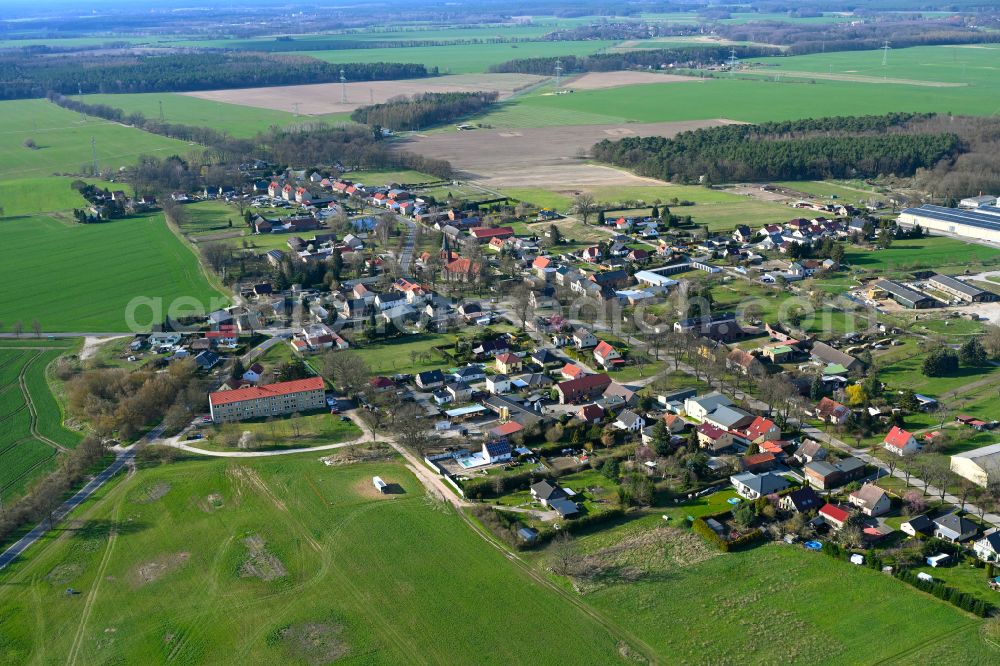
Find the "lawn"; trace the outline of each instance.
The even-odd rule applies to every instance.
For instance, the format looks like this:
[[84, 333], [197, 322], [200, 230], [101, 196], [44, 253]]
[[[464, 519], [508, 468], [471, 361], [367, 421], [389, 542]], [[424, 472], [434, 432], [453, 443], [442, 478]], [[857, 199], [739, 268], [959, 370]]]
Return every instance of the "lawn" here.
[[214, 128], [237, 137], [250, 137], [273, 126], [285, 127], [305, 122], [312, 123], [319, 121], [332, 123], [351, 122], [348, 114], [331, 114], [319, 116], [297, 116], [293, 113], [213, 101], [174, 93], [140, 93], [126, 94], [85, 95], [77, 99], [90, 104], [103, 104], [124, 110], [129, 113], [139, 112], [149, 119], [159, 119], [161, 102], [165, 122], [171, 123]]
[[[19, 495], [36, 479], [56, 466], [58, 452], [54, 446], [37, 438], [32, 430], [31, 417], [25, 397], [29, 396], [37, 415], [35, 432], [66, 447], [73, 447], [81, 440], [81, 434], [62, 427], [63, 413], [46, 380], [46, 367], [60, 355], [62, 351], [25, 347], [7, 348], [6, 340], [0, 340], [0, 500], [6, 500]], [[22, 375], [27, 391], [26, 395], [19, 384]], [[45, 344], [35, 340], [34, 345], [40, 346]]]
[[366, 361], [374, 374], [416, 373], [451, 365], [439, 352], [433, 351], [433, 347], [452, 344], [454, 340], [453, 336], [426, 334], [416, 334], [403, 337], [380, 343], [367, 344], [355, 348], [355, 352]]
[[138, 330], [160, 322], [173, 306], [189, 309], [194, 303], [206, 313], [227, 304], [227, 300], [209, 285], [197, 258], [168, 228], [159, 214], [150, 214], [101, 224], [81, 225], [45, 216], [37, 216], [0, 221], [5, 240], [0, 251], [0, 280], [5, 286], [0, 292], [0, 311], [8, 325], [17, 320], [23, 321], [26, 331], [33, 320], [37, 320], [44, 331], [131, 331], [129, 304], [140, 305], [135, 299], [151, 299], [162, 311], [151, 318], [150, 307], [137, 307], [134, 313]]
[[789, 188], [821, 199], [859, 205], [873, 198], [880, 198], [880, 194], [871, 187], [855, 181], [850, 185], [844, 184], [840, 181], [798, 181], [794, 182], [778, 182], [773, 184]]
[[[608, 585], [585, 596], [589, 603], [629, 627], [673, 663], [711, 664], [736, 662], [760, 664], [789, 663], [853, 664], [882, 662], [933, 663], [922, 658], [927, 651], [938, 653], [954, 650], [950, 663], [990, 663], [1000, 655], [978, 638], [980, 621], [883, 574], [806, 551], [799, 546], [768, 545], [745, 552], [711, 557], [693, 564], [669, 562], [665, 570], [633, 583]], [[872, 640], [871, 626], [880, 626], [879, 634], [893, 640]], [[606, 539], [606, 534], [596, 534], [593, 539]]]
[[304, 51], [295, 52], [294, 55], [310, 56], [330, 63], [366, 63], [389, 62], [423, 64], [430, 68], [437, 67], [441, 74], [454, 74], [486, 72], [490, 66], [515, 59], [593, 54], [613, 45], [613, 41], [596, 40], [570, 42], [564, 41], [512, 43], [489, 43], [462, 45], [427, 46]]
[[312, 447], [338, 443], [357, 439], [363, 436], [361, 429], [351, 421], [342, 421], [339, 416], [324, 412], [296, 417], [279, 418], [269, 423], [263, 420], [251, 421], [213, 426], [206, 432], [208, 439], [193, 442], [193, 446], [215, 450], [237, 450], [238, 447], [227, 444], [226, 440], [237, 440], [245, 432], [252, 432], [257, 439], [257, 444], [254, 448], [258, 450], [274, 450]]
[[897, 240], [886, 250], [866, 250], [850, 246], [845, 253], [844, 263], [855, 269], [861, 269], [882, 274], [889, 272], [907, 272], [919, 269], [932, 269], [948, 273], [956, 273], [968, 269], [974, 271], [976, 265], [985, 263], [992, 264], [1000, 260], [1000, 250], [945, 237], [931, 236], [918, 239]]
[[943, 377], [926, 377], [921, 370], [925, 355], [921, 353], [892, 363], [883, 367], [879, 377], [891, 387], [900, 389], [908, 388], [920, 393], [935, 396], [957, 389], [968, 384], [986, 379], [996, 380], [1000, 375], [1000, 367], [990, 366], [979, 368], [961, 366], [957, 373]]
[[[0, 101], [0, 117], [4, 118], [4, 129], [0, 133], [0, 179], [37, 177], [60, 173], [73, 173], [90, 169], [93, 156], [91, 138], [95, 140], [98, 168], [117, 168], [134, 162], [138, 156], [145, 154], [167, 156], [174, 154], [185, 155], [191, 148], [188, 143], [162, 137], [129, 127], [65, 110], [45, 100], [32, 100]], [[33, 139], [38, 147], [32, 150], [23, 145], [27, 139]]]
[[[5, 619], [0, 658], [4, 663], [55, 662], [103, 663], [111, 659], [133, 662], [321, 664], [343, 655], [348, 663], [463, 663], [472, 655], [482, 664], [543, 663], [611, 663], [617, 659], [617, 640], [595, 620], [549, 589], [536, 584], [472, 531], [448, 508], [426, 498], [421, 486], [401, 464], [390, 462], [331, 468], [307, 455], [247, 461], [189, 461], [144, 470], [123, 480], [79, 514], [77, 526], [50, 534], [12, 567], [0, 573], [0, 615]], [[371, 478], [376, 475], [400, 487], [401, 494], [382, 496], [372, 491]], [[513, 609], [499, 623], [493, 609]], [[67, 586], [82, 592], [80, 597], [66, 597]]]

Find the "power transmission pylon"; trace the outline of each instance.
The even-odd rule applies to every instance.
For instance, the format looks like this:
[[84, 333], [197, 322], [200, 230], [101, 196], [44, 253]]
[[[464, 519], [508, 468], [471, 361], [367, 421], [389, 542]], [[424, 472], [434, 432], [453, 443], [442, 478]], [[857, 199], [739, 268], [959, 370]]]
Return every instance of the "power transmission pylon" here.
[[345, 73], [343, 67], [340, 70], [340, 80], [342, 87], [342, 103], [345, 104], [347, 103], [347, 99], [346, 80]]
[[92, 169], [93, 175], [97, 175], [99, 172], [97, 155], [96, 144], [96, 137], [92, 135]]
[[556, 77], [555, 85], [557, 92], [560, 88], [561, 84], [561, 76], [563, 69], [561, 63], [561, 59], [557, 59], [555, 66], [555, 79]]

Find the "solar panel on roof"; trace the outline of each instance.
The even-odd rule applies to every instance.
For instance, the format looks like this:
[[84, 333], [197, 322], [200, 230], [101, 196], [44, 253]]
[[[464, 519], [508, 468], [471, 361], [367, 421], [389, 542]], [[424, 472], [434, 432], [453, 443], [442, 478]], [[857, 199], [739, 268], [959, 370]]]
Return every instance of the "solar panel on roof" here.
[[1000, 215], [948, 208], [927, 204], [917, 208], [906, 208], [901, 213], [948, 222], [952, 222], [993, 231], [1000, 231]]

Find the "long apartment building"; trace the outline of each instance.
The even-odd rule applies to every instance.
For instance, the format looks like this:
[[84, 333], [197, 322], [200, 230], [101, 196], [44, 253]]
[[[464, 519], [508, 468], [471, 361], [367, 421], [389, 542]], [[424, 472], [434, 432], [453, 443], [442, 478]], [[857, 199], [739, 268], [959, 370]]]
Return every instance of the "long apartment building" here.
[[324, 381], [319, 376], [305, 379], [278, 383], [262, 386], [214, 392], [209, 395], [212, 421], [216, 423], [237, 421], [309, 411], [326, 407]]

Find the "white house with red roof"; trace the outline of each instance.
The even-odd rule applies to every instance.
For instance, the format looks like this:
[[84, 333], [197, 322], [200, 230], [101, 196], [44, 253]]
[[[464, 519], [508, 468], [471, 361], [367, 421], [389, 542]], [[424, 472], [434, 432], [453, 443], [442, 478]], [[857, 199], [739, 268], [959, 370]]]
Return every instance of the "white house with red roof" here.
[[582, 254], [582, 259], [590, 263], [596, 263], [600, 261], [602, 257], [601, 249], [597, 246], [593, 246], [585, 249]]
[[567, 363], [561, 370], [561, 374], [564, 379], [569, 380], [576, 379], [586, 374], [584, 369], [578, 365], [571, 363]]
[[281, 185], [276, 181], [272, 181], [268, 186], [267, 192], [269, 196], [273, 198], [277, 197], [281, 195]]
[[237, 421], [309, 411], [326, 407], [324, 381], [319, 376], [310, 378], [261, 386], [209, 393], [210, 412], [214, 423]]
[[759, 443], [768, 440], [775, 440], [780, 438], [781, 433], [781, 429], [771, 420], [761, 416], [757, 416], [749, 426], [744, 430], [747, 440], [753, 443]]
[[286, 184], [281, 191], [281, 195], [284, 200], [288, 201], [292, 201], [294, 198], [294, 187], [290, 184]]
[[621, 355], [612, 345], [605, 341], [601, 341], [595, 348], [593, 353], [596, 361], [605, 369], [610, 369], [624, 364], [624, 360]]
[[884, 439], [884, 448], [891, 453], [902, 457], [903, 456], [911, 455], [919, 451], [920, 446], [911, 433], [897, 426], [893, 427]]
[[498, 227], [494, 228], [484, 227], [476, 227], [469, 230], [470, 235], [475, 238], [480, 242], [488, 242], [494, 238], [506, 239], [514, 236], [514, 230], [510, 227]]
[[295, 191], [295, 201], [299, 203], [309, 203], [312, 198], [310, 192], [303, 187], [298, 187]]
[[829, 525], [832, 529], [837, 530], [842, 529], [846, 523], [850, 515], [849, 511], [841, 508], [829, 503], [819, 509], [818, 515], [823, 518], [825, 523]]

